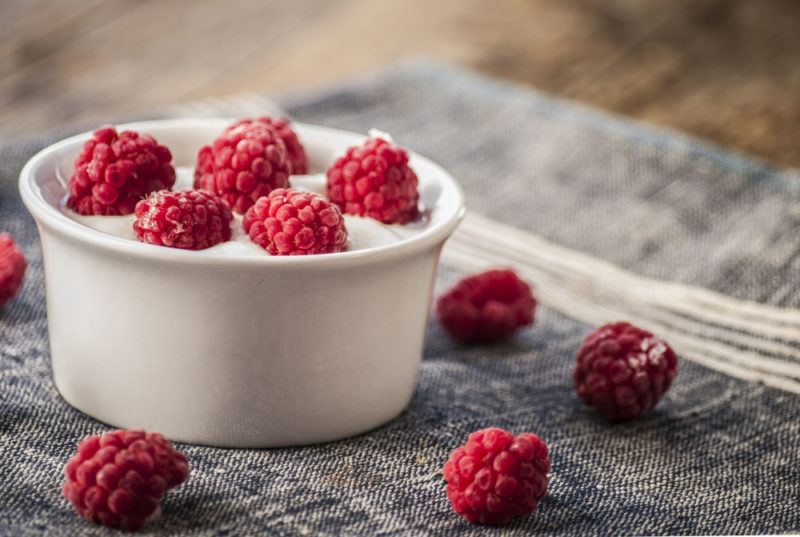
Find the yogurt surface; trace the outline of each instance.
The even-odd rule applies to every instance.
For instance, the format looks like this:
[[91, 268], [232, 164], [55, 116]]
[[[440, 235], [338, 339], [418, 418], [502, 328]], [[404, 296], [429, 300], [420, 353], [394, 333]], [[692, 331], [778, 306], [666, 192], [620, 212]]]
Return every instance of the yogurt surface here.
[[[386, 225], [372, 218], [344, 215], [345, 225], [348, 232], [348, 241], [346, 251], [362, 250], [386, 245], [398, 242], [422, 232], [430, 222], [424, 210], [419, 220], [403, 225]], [[67, 209], [62, 202], [61, 211], [73, 220], [98, 231], [121, 238], [138, 242], [132, 227], [135, 219], [133, 214], [121, 216], [84, 216]], [[203, 250], [204, 253], [225, 256], [260, 256], [271, 255], [252, 241], [242, 228], [242, 216], [234, 213], [231, 224], [232, 230], [231, 240]], [[316, 174], [301, 176], [292, 176], [289, 181], [292, 189], [311, 191], [325, 195], [326, 179], [324, 174]], [[193, 187], [193, 167], [176, 167], [176, 180], [173, 190], [181, 190]]]

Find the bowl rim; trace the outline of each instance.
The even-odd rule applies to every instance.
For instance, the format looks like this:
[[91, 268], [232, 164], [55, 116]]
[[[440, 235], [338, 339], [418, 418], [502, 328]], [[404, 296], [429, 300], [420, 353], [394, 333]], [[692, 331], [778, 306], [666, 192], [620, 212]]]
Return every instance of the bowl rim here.
[[[115, 236], [92, 228], [70, 218], [44, 199], [39, 188], [34, 184], [37, 170], [49, 157], [86, 140], [93, 134], [91, 130], [61, 140], [42, 149], [27, 162], [20, 172], [19, 189], [23, 202], [38, 224], [74, 240], [127, 256], [194, 265], [293, 266], [306, 266], [325, 267], [343, 264], [349, 265], [404, 256], [433, 246], [449, 237], [466, 214], [463, 190], [449, 173], [435, 162], [415, 152], [408, 150], [410, 156], [435, 170], [442, 187], [442, 195], [452, 196], [451, 208], [442, 220], [433, 223], [421, 232], [394, 243], [363, 249], [327, 254], [300, 256], [279, 256], [266, 254], [262, 256], [242, 256], [177, 249], [147, 244]], [[181, 128], [221, 126], [220, 130], [236, 119], [226, 117], [167, 119], [129, 122], [114, 125], [119, 130], [148, 131], [155, 128]], [[350, 138], [355, 144], [367, 136], [349, 131], [299, 122], [292, 122], [300, 130]]]

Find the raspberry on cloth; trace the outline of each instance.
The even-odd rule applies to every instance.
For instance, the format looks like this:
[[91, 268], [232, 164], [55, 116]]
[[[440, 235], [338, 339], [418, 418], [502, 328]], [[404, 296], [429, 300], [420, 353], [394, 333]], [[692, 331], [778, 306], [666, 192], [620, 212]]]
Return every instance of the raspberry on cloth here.
[[22, 285], [27, 266], [27, 262], [23, 254], [10, 235], [5, 233], [0, 233], [0, 309], [2, 309], [6, 303], [16, 295]]
[[93, 522], [108, 526], [132, 530], [138, 529], [159, 510], [161, 499], [167, 491], [176, 487], [188, 479], [190, 470], [185, 456], [160, 434], [138, 430], [116, 430], [97, 436], [88, 436], [78, 446], [77, 452], [65, 466], [66, 481], [63, 488], [63, 493], [79, 515]]
[[578, 352], [574, 376], [575, 387], [581, 399], [608, 420], [617, 421], [634, 418], [652, 410], [671, 385], [677, 374], [678, 359], [671, 347], [660, 338], [627, 322], [618, 322], [602, 326], [587, 337]]
[[551, 467], [547, 445], [535, 434], [529, 433], [513, 434], [500, 428], [486, 428], [470, 434], [467, 443], [453, 451], [443, 470], [443, 476], [447, 483], [446, 493], [454, 510], [470, 522], [493, 525], [505, 524], [517, 517], [532, 513], [545, 495], [548, 487], [548, 473]]
[[519, 278], [513, 270], [505, 269], [494, 269], [464, 278], [437, 299], [436, 308], [440, 324], [452, 337], [466, 343], [499, 341], [511, 337], [517, 329], [533, 324], [536, 302], [529, 285]]

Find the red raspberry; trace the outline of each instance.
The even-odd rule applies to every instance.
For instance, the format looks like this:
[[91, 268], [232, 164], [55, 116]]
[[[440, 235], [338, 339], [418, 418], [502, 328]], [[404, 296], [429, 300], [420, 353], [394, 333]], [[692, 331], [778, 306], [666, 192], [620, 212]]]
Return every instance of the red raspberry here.
[[158, 433], [146, 433], [140, 430], [117, 430], [98, 436], [88, 436], [78, 446], [77, 454], [73, 456], [65, 466], [66, 481], [63, 488], [63, 494], [73, 506], [78, 514], [95, 523], [127, 529], [138, 529], [156, 512], [166, 491], [184, 482], [189, 477], [189, 467], [185, 456], [176, 450], [168, 440]]
[[526, 432], [516, 436], [500, 428], [488, 428], [471, 433], [465, 445], [454, 450], [443, 470], [444, 478], [447, 482], [447, 495], [454, 510], [470, 522], [495, 525], [507, 523], [516, 517], [526, 515], [535, 511], [539, 502], [545, 496], [548, 484], [547, 475], [551, 467], [546, 444], [537, 436]]
[[536, 304], [531, 288], [510, 269], [495, 269], [464, 278], [437, 299], [437, 311], [440, 324], [454, 338], [464, 342], [488, 342], [510, 338], [518, 328], [533, 323]]
[[10, 235], [4, 233], [0, 233], [0, 310], [11, 299], [16, 295], [22, 284], [27, 265], [26, 259]]
[[600, 327], [586, 338], [578, 352], [574, 380], [577, 392], [584, 403], [595, 408], [600, 415], [611, 421], [620, 421], [636, 417], [652, 410], [670, 386], [677, 373], [677, 357], [669, 345], [660, 338], [627, 322], [617, 322]]
[[345, 247], [347, 239], [347, 232], [342, 215], [337, 207], [321, 196], [311, 192], [278, 189], [273, 191], [267, 196], [260, 198], [246, 213], [243, 220], [243, 228], [252, 240], [273, 255], [299, 255], [341, 252]]
[[388, 224], [404, 224], [419, 217], [418, 204], [419, 197], [417, 176], [408, 164], [409, 157], [406, 151], [379, 137], [368, 138], [362, 147], [352, 147], [330, 167], [327, 173], [328, 196], [346, 213], [361, 216], [368, 216]]
[[171, 188], [175, 181], [175, 171], [171, 163], [172, 155], [166, 147], [158, 144], [152, 136], [131, 131], [125, 131], [118, 134], [113, 126], [100, 127], [86, 143], [74, 161], [75, 170], [68, 183], [69, 197], [67, 203], [69, 208], [83, 215], [119, 215], [132, 213], [137, 202], [150, 192]]
[[187, 189], [179, 192], [163, 191], [155, 192], [137, 204], [135, 211], [136, 219], [133, 226], [139, 241], [151, 244], [191, 250], [201, 250], [229, 240], [231, 236], [231, 226], [232, 214], [226, 203], [213, 194], [204, 191]]
[[195, 173], [195, 188], [200, 188], [219, 195], [236, 212], [242, 214], [259, 198], [266, 195], [274, 189], [287, 187], [292, 170], [286, 145], [278, 131], [270, 124], [260, 120], [242, 119], [229, 126], [210, 146], [203, 146], [198, 152]]
[[288, 157], [291, 164], [291, 173], [297, 175], [306, 174], [308, 169], [308, 163], [306, 153], [303, 146], [294, 130], [292, 129], [291, 124], [288, 119], [282, 118], [277, 119], [265, 116], [259, 117], [256, 121], [262, 122], [272, 126], [286, 145]]

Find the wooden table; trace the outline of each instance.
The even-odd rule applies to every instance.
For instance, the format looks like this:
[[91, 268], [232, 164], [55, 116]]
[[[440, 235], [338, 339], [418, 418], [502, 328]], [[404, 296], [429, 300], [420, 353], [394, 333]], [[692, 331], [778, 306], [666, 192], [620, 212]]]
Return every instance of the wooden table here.
[[800, 2], [789, 0], [317, 0], [282, 1], [232, 0], [209, 2], [182, 0], [0, 0], [0, 138], [12, 138], [70, 121], [99, 122], [167, 103], [246, 91], [271, 92], [316, 86], [418, 54], [439, 58], [620, 113], [680, 129], [784, 165], [800, 167]]

